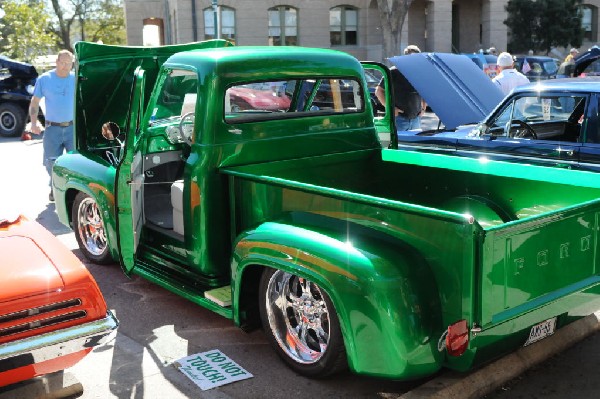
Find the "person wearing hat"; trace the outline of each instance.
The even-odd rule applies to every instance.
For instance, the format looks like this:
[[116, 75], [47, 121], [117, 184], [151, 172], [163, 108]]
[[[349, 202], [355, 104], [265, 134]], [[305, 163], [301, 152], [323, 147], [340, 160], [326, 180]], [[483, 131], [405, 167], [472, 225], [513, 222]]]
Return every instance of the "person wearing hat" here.
[[497, 84], [502, 92], [506, 95], [512, 91], [512, 89], [518, 86], [530, 83], [529, 79], [524, 75], [515, 69], [514, 68], [514, 60], [511, 54], [507, 52], [501, 52], [497, 59], [497, 65], [501, 72], [491, 80]]
[[564, 63], [565, 62], [572, 62], [574, 61], [574, 57], [576, 57], [579, 52], [576, 48], [571, 48], [570, 52], [565, 59]]
[[[390, 70], [392, 85], [394, 92], [394, 112], [396, 128], [397, 131], [407, 131], [421, 128], [421, 122], [420, 117], [426, 108], [426, 103], [407, 79], [394, 65]], [[382, 105], [386, 105], [385, 86], [385, 79], [382, 78], [375, 90], [375, 95]], [[421, 52], [419, 48], [415, 45], [409, 45], [404, 50], [404, 55], [416, 54]]]

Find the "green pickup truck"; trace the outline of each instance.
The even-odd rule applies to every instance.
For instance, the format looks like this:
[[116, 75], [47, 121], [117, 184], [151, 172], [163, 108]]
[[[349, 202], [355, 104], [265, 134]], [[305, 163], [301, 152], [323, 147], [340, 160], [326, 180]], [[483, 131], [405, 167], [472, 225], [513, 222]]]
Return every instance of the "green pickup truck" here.
[[463, 371], [542, 338], [599, 307], [600, 181], [593, 173], [382, 148], [373, 122], [373, 111], [362, 65], [348, 54], [331, 50], [294, 47], [235, 47], [219, 40], [153, 48], [135, 48], [77, 43], [76, 151], [59, 157], [54, 167], [53, 182], [59, 220], [73, 228], [82, 252], [92, 261], [100, 263], [120, 262], [125, 272], [137, 274], [225, 317], [244, 329], [262, 327], [280, 358], [301, 375], [323, 377], [347, 367], [357, 373], [396, 379], [409, 379], [429, 375], [444, 367]]

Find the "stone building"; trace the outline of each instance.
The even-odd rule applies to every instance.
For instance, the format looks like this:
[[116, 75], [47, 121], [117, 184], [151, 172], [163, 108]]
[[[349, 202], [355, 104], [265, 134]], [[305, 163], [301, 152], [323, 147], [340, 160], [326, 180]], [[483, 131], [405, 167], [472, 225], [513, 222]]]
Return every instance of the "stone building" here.
[[[287, 0], [280, 2], [276, 0], [125, 0], [127, 39], [129, 45], [175, 44], [215, 38], [215, 26], [220, 27], [221, 37], [232, 39], [237, 45], [294, 45], [333, 48], [348, 52], [360, 59], [382, 60], [382, 37], [376, 0]], [[505, 7], [507, 0], [413, 0], [403, 28], [402, 38], [403, 44], [416, 44], [424, 51], [451, 52], [472, 52], [493, 47], [501, 51], [506, 49], [509, 32], [503, 22], [507, 17]], [[598, 10], [600, 0], [585, 0], [583, 24], [586, 30], [586, 39], [581, 47], [586, 49], [598, 41]], [[556, 56], [562, 56], [565, 49], [558, 49]]]

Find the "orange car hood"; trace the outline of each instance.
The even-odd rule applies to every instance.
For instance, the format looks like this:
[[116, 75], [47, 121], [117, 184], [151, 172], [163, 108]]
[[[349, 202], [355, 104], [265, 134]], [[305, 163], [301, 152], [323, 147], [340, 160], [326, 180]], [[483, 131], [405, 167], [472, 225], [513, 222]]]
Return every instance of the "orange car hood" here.
[[0, 256], [2, 260], [0, 264], [0, 275], [2, 275], [2, 286], [0, 290], [0, 303], [10, 301], [27, 295], [29, 296], [50, 291], [56, 291], [64, 288], [63, 280], [58, 270], [42, 250], [30, 237], [16, 236], [0, 237]]

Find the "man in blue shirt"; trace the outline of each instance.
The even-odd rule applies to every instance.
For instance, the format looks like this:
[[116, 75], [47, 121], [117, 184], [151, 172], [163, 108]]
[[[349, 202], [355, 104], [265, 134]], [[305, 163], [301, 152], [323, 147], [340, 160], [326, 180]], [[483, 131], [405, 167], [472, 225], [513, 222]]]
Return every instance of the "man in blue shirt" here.
[[51, 177], [53, 163], [65, 150], [70, 151], [74, 150], [73, 126], [75, 83], [75, 76], [72, 70], [73, 62], [73, 54], [67, 50], [61, 50], [58, 54], [55, 69], [47, 72], [38, 77], [30, 104], [29, 113], [32, 123], [31, 132], [35, 134], [41, 134], [41, 129], [37, 122], [40, 100], [45, 97], [45, 129], [43, 139], [43, 161], [50, 178], [50, 189], [49, 200], [54, 202]]

